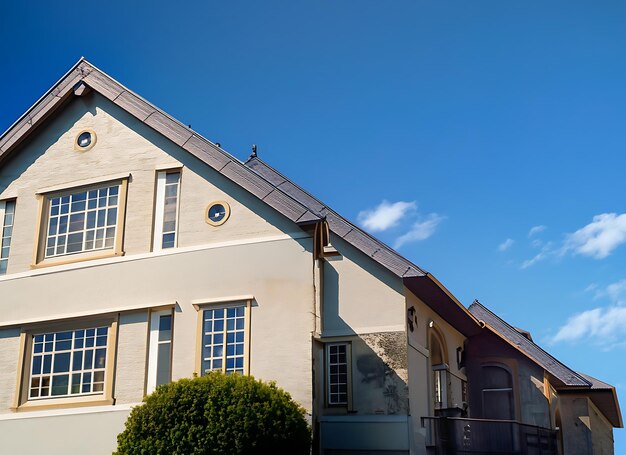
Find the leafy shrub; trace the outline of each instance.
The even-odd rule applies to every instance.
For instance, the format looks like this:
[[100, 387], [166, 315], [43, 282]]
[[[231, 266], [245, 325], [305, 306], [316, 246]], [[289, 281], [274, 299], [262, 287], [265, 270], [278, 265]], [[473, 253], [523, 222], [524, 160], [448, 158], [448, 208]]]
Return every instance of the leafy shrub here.
[[158, 387], [155, 392], [145, 398], [143, 405], [134, 408], [127, 419], [124, 431], [118, 435], [117, 455], [144, 454], [177, 454], [181, 455], [200, 454], [310, 454], [310, 431], [304, 416], [304, 410], [291, 399], [290, 395], [272, 383], [264, 383], [247, 376], [234, 375], [228, 376], [221, 373], [212, 373], [203, 377], [191, 379], [184, 379]]

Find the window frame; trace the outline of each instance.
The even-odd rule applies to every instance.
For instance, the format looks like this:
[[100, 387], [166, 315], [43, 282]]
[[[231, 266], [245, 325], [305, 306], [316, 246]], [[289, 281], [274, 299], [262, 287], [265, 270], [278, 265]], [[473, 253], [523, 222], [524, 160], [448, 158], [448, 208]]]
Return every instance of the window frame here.
[[[515, 378], [512, 370], [508, 365], [497, 363], [483, 363], [481, 366], [481, 375], [482, 379], [481, 390], [481, 403], [483, 416], [487, 415], [486, 408], [486, 396], [500, 396], [498, 394], [506, 394], [510, 407], [509, 420], [516, 420], [518, 416], [517, 412], [519, 408], [517, 401]], [[497, 368], [505, 372], [507, 376], [509, 387], [485, 387], [485, 378], [487, 374], [485, 370], [488, 368]]]
[[[152, 251], [156, 252], [171, 248], [178, 248], [179, 230], [181, 191], [183, 172], [182, 168], [172, 168], [170, 169], [160, 169], [156, 171], [155, 196], [153, 233], [152, 240]], [[163, 238], [164, 232], [163, 228], [165, 209], [165, 195], [167, 174], [179, 173], [179, 177], [177, 185], [176, 205], [174, 243], [173, 247], [163, 248]]]
[[[8, 262], [10, 255], [10, 251], [13, 234], [15, 223], [15, 219], [17, 204], [16, 197], [11, 199], [0, 200], [0, 263], [5, 260], [7, 265], [4, 272], [0, 272], [0, 276], [5, 276], [8, 272]], [[13, 218], [11, 226], [12, 230], [10, 236], [8, 236], [9, 240], [8, 245], [8, 254], [6, 258], [2, 258], [2, 243], [5, 237], [4, 238], [5, 221], [6, 207], [8, 203], [13, 203]]]
[[[225, 309], [240, 307], [244, 307], [244, 354], [243, 375], [249, 375], [251, 361], [250, 357], [251, 347], [251, 328], [252, 310], [254, 297], [250, 296], [240, 296], [236, 297], [219, 299], [208, 299], [191, 301], [198, 313], [197, 320], [196, 369], [194, 373], [199, 376], [204, 376], [203, 366], [204, 332], [204, 310], [210, 310]], [[226, 372], [226, 362], [224, 361], [222, 365], [222, 372]], [[226, 359], [226, 353], [223, 358]], [[226, 328], [224, 333], [226, 334]]]
[[[57, 265], [124, 255], [123, 245], [125, 226], [125, 217], [129, 176], [124, 176], [92, 182], [48, 190], [43, 190], [37, 193], [39, 208], [39, 216], [35, 241], [36, 248], [34, 253], [32, 267], [36, 268]], [[113, 248], [83, 251], [50, 257], [46, 257], [46, 244], [48, 236], [49, 216], [50, 205], [53, 198], [65, 196], [78, 192], [99, 189], [117, 184], [119, 187], [115, 238]]]
[[[338, 339], [333, 337], [331, 340], [319, 340], [323, 342], [323, 377], [324, 375], [323, 382], [324, 389], [323, 393], [324, 399], [324, 408], [353, 410], [353, 377], [352, 346], [352, 340]], [[329, 348], [334, 345], [346, 345], [347, 379], [347, 403], [331, 403], [329, 399], [330, 393], [330, 364], [329, 359], [330, 355]]]
[[[158, 385], [158, 367], [159, 359], [158, 354], [159, 346], [168, 342], [170, 346], [169, 351], [169, 361], [168, 382], [171, 382], [172, 373], [174, 326], [174, 311], [170, 308], [165, 310], [151, 311], [150, 316], [150, 325], [148, 355], [148, 368], [146, 382], [146, 395], [152, 393]], [[162, 316], [168, 316], [168, 314], [171, 318], [170, 339], [165, 341], [159, 341], [160, 327], [160, 320]]]
[[[97, 318], [85, 318], [78, 320], [69, 320], [54, 322], [38, 323], [22, 327], [20, 331], [20, 361], [18, 367], [18, 376], [14, 406], [13, 410], [31, 410], [54, 409], [81, 406], [110, 405], [114, 404], [113, 393], [114, 376], [116, 367], [118, 326], [118, 320], [117, 316], [101, 316]], [[30, 398], [29, 393], [31, 380], [34, 337], [44, 333], [71, 331], [99, 327], [107, 326], [106, 362], [105, 366], [103, 391], [84, 394]]]

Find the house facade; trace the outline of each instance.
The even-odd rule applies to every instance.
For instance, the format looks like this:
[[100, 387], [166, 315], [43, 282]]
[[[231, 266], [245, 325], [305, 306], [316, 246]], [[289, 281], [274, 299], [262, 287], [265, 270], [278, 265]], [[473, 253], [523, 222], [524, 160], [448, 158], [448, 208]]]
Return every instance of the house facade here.
[[[82, 58], [25, 114], [0, 137], [0, 315], [0, 438], [5, 453], [111, 453], [129, 411], [160, 384], [217, 370], [273, 380], [306, 409], [314, 431], [314, 453], [341, 454], [351, 453], [424, 454], [439, 451], [428, 417], [474, 418], [473, 381], [478, 384], [485, 373], [479, 369], [472, 381], [471, 341], [487, 335], [486, 324], [460, 304], [435, 278], [355, 226], [254, 155], [243, 163], [130, 91]], [[570, 389], [572, 406], [581, 407], [579, 390]], [[534, 422], [553, 431], [553, 418]], [[607, 435], [613, 427], [597, 426]], [[598, 404], [589, 397], [587, 407]], [[477, 405], [476, 417], [485, 410]]]

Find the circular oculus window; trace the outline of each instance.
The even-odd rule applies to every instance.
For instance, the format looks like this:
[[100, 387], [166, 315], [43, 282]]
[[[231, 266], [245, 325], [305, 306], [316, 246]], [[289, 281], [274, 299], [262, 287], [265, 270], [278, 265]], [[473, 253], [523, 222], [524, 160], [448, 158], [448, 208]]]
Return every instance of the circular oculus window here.
[[230, 213], [230, 207], [226, 202], [222, 201], [217, 201], [212, 203], [207, 207], [205, 221], [209, 224], [215, 226], [221, 225], [226, 222], [229, 217]]
[[90, 130], [85, 130], [78, 134], [75, 143], [75, 150], [80, 151], [87, 151], [91, 149], [95, 144], [96, 140], [96, 136], [94, 131]]

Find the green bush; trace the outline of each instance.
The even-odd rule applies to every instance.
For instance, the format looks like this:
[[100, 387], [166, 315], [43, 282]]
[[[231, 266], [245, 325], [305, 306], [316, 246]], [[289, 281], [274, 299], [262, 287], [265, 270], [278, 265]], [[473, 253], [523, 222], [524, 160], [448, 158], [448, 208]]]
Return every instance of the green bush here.
[[117, 455], [138, 454], [177, 454], [181, 455], [200, 454], [310, 454], [310, 430], [304, 416], [304, 410], [292, 400], [288, 393], [280, 389], [273, 383], [264, 383], [247, 376], [234, 375], [228, 376], [221, 373], [212, 373], [201, 378], [183, 379], [157, 388], [155, 392], [145, 398], [143, 405], [135, 407], [130, 413], [123, 432], [118, 435]]

